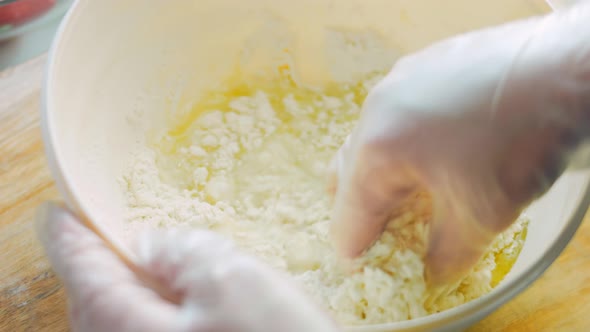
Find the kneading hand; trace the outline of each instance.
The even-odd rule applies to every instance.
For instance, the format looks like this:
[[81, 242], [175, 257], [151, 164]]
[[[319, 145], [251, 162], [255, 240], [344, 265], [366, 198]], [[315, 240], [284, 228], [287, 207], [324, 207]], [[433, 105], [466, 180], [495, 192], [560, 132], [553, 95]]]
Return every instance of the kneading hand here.
[[435, 285], [454, 281], [469, 271], [498, 233], [507, 228], [530, 202], [548, 189], [564, 169], [567, 155], [589, 134], [590, 114], [590, 4], [583, 4], [566, 11], [474, 32], [443, 41], [398, 61], [392, 70], [367, 96], [358, 126], [333, 160], [331, 187], [335, 195], [332, 230], [337, 249], [345, 256], [356, 257], [375, 241], [407, 197], [420, 190], [430, 193], [433, 201], [433, 216], [425, 260], [427, 281]]
[[70, 320], [74, 331], [151, 331], [238, 332], [313, 331], [322, 332], [337, 331], [336, 325], [317, 307], [285, 279], [255, 259], [240, 253], [226, 240], [208, 231], [197, 231], [180, 234], [173, 231], [155, 233], [142, 239], [139, 248], [140, 266], [163, 286], [178, 296], [179, 302], [166, 301], [150, 288], [144, 285], [105, 245], [100, 239], [65, 210], [54, 205], [47, 205], [39, 217], [39, 234], [53, 267], [64, 283], [69, 298]]

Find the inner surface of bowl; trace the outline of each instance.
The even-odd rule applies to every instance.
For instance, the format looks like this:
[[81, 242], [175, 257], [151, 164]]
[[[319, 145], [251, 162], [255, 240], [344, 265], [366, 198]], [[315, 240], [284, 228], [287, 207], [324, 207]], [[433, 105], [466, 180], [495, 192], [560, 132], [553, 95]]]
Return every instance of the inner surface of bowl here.
[[[252, 80], [277, 75], [276, 66], [288, 61], [298, 84], [319, 88], [330, 82], [352, 82], [368, 73], [388, 70], [399, 57], [453, 34], [500, 23], [530, 15], [532, 6], [529, 2], [508, 0], [488, 1], [457, 0], [441, 2], [425, 0], [338, 0], [275, 1], [271, 0], [163, 1], [104, 1], [78, 1], [62, 26], [51, 56], [45, 95], [44, 129], [50, 163], [59, 187], [69, 204], [99, 224], [100, 229], [131, 255], [130, 246], [140, 227], [131, 228], [125, 224], [125, 194], [120, 179], [138, 151], [146, 147], [149, 134], [163, 130], [177, 115], [187, 111], [192, 103], [239, 71], [242, 80]], [[528, 210], [532, 220], [525, 245], [512, 271], [498, 288], [506, 287], [505, 297], [495, 297], [496, 306], [515, 293], [509, 284], [531, 270], [551, 249], [560, 251], [572, 232], [570, 219], [575, 216], [586, 192], [588, 177], [587, 172], [574, 172], [563, 176], [551, 191]], [[428, 330], [464, 309], [455, 308], [437, 321], [430, 318], [373, 328], [369, 331], [411, 330]], [[469, 318], [471, 322], [492, 310], [494, 305], [488, 306]], [[470, 304], [473, 311], [486, 299]], [[537, 8], [539, 14], [547, 8]]]

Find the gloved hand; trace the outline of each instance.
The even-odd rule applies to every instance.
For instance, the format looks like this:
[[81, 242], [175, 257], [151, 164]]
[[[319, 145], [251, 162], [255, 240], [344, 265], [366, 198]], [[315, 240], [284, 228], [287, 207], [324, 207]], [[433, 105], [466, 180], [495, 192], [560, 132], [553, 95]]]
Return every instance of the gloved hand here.
[[348, 258], [358, 256], [376, 240], [410, 194], [420, 190], [428, 192], [433, 199], [433, 215], [425, 260], [427, 281], [434, 285], [456, 281], [471, 269], [497, 234], [508, 227], [529, 203], [547, 190], [566, 167], [567, 156], [588, 135], [590, 119], [590, 5], [585, 3], [565, 11], [461, 35], [438, 43], [398, 61], [390, 72], [367, 96], [358, 125], [332, 162], [331, 188], [335, 194], [332, 231], [337, 250]]
[[139, 248], [140, 265], [164, 286], [178, 295], [180, 299], [177, 303], [166, 301], [145, 285], [108, 249], [100, 239], [65, 210], [54, 205], [47, 205], [38, 217], [39, 235], [54, 269], [63, 281], [69, 298], [71, 324], [74, 331], [159, 331], [192, 331], [196, 332], [229, 331], [269, 332], [282, 331], [337, 331], [336, 325], [326, 315], [285, 279], [255, 259], [240, 253], [226, 240], [208, 231], [196, 231], [182, 234], [172, 231], [153, 234], [142, 239]]

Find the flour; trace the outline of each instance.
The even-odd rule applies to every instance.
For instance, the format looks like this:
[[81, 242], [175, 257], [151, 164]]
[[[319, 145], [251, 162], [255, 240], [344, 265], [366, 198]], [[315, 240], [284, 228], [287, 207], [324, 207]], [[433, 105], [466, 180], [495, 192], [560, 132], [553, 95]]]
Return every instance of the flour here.
[[369, 251], [354, 273], [336, 257], [328, 235], [331, 203], [325, 185], [327, 164], [354, 126], [360, 110], [354, 87], [348, 87], [332, 94], [309, 91], [303, 94], [286, 90], [266, 92], [255, 90], [244, 96], [229, 96], [219, 109], [203, 109], [181, 137], [164, 136], [160, 145], [145, 150], [137, 156], [135, 163], [123, 180], [127, 195], [128, 212], [127, 219], [130, 223], [162, 227], [208, 228], [229, 236], [244, 250], [257, 256], [275, 268], [286, 272], [342, 323], [355, 325], [399, 321], [420, 317], [455, 306], [491, 291], [496, 257], [503, 252], [518, 251], [523, 241], [517, 239], [524, 231], [527, 220], [522, 218], [500, 237], [470, 275], [457, 285], [448, 286], [444, 295], [429, 293], [423, 277], [424, 266], [421, 259], [428, 227], [429, 210], [428, 198], [418, 194], [404, 213]]

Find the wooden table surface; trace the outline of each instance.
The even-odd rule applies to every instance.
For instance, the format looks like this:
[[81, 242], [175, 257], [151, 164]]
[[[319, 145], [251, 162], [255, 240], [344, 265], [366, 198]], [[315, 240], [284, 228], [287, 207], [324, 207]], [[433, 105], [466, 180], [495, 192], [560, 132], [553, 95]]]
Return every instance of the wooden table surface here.
[[[0, 74], [0, 331], [67, 331], [66, 300], [63, 287], [52, 271], [36, 239], [33, 220], [36, 207], [44, 200], [60, 198], [45, 162], [39, 124], [39, 92], [45, 58], [41, 57], [19, 67]], [[560, 257], [544, 275], [527, 290], [480, 323], [472, 327], [469, 331], [590, 331], [590, 214], [586, 218], [574, 239]]]

